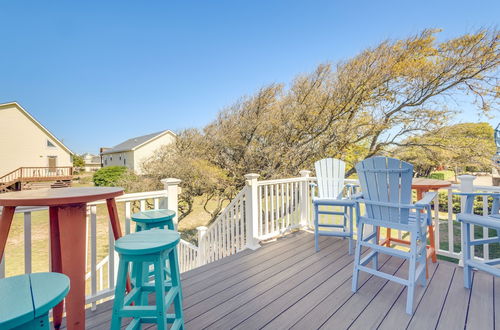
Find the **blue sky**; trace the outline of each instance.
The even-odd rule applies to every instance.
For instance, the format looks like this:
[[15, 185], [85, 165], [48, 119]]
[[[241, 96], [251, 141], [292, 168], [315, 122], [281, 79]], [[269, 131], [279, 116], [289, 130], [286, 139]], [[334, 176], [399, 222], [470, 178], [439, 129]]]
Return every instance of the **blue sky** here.
[[[165, 129], [179, 130], [190, 127], [201, 127], [212, 120], [222, 108], [272, 82], [290, 82], [296, 74], [312, 71], [321, 62], [346, 59], [387, 38], [401, 38], [430, 27], [443, 28], [440, 38], [454, 37], [480, 28], [497, 26], [499, 22], [500, 1], [208, 1], [17, 1], [0, 1], [0, 103], [17, 101], [77, 153], [98, 151], [99, 146], [112, 146], [128, 138]], [[464, 110], [458, 120], [478, 121], [478, 114], [466, 105], [460, 105]]]

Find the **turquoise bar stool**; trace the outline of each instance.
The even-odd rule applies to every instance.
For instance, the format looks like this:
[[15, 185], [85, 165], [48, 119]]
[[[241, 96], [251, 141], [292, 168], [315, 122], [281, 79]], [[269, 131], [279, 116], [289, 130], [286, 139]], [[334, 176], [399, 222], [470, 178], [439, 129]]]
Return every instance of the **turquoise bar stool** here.
[[66, 275], [58, 273], [35, 273], [0, 279], [0, 329], [50, 329], [48, 314], [50, 310], [62, 301], [69, 291], [70, 283], [69, 279]]
[[[182, 293], [180, 279], [180, 274], [177, 255], [174, 251], [180, 240], [180, 234], [172, 230], [157, 229], [136, 232], [125, 236], [117, 240], [115, 244], [115, 249], [120, 256], [111, 326], [112, 330], [120, 330], [122, 318], [127, 317], [133, 318], [127, 329], [140, 329], [142, 323], [157, 323], [158, 330], [167, 329], [167, 325], [171, 324], [170, 329], [184, 329], [184, 323], [182, 305]], [[132, 274], [134, 286], [130, 292], [126, 293], [127, 270], [132, 263]], [[151, 282], [144, 274], [144, 267], [149, 267], [150, 263], [154, 265], [155, 282]], [[148, 294], [155, 294], [156, 298], [155, 306], [148, 304]], [[164, 270], [165, 263], [169, 265], [170, 275], [167, 280]], [[173, 304], [174, 314], [166, 314]]]
[[[150, 210], [138, 212], [132, 215], [131, 220], [136, 223], [136, 232], [158, 228], [163, 229], [175, 230], [173, 220], [176, 214], [174, 211], [166, 209], [159, 209], [155, 210]], [[166, 265], [165, 270], [167, 276], [170, 276], [169, 272], [168, 265]], [[147, 273], [148, 277], [155, 275], [151, 271]], [[144, 267], [144, 271], [147, 272], [150, 267]], [[132, 281], [136, 280], [132, 276]]]
[[136, 232], [156, 228], [174, 230], [174, 224], [173, 220], [176, 214], [174, 211], [166, 209], [159, 209], [157, 210], [151, 210], [143, 211], [136, 213], [132, 215], [131, 220], [136, 223]]

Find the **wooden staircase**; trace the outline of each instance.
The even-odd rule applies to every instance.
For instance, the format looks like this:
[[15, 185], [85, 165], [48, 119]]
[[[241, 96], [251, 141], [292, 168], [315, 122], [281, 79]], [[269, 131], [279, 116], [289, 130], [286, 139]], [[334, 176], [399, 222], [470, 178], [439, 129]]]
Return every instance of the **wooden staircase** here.
[[0, 193], [15, 191], [48, 188], [59, 188], [72, 186], [71, 185], [73, 171], [73, 167], [21, 167], [0, 177]]

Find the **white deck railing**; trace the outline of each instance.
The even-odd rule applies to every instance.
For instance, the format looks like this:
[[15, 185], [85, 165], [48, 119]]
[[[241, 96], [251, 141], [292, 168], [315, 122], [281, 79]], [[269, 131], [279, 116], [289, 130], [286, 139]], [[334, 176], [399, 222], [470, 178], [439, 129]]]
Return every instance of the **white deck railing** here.
[[[258, 181], [258, 174], [246, 174], [247, 183], [209, 227], [198, 227], [198, 246], [182, 240], [178, 247], [180, 268], [183, 272], [228, 256], [247, 248], [258, 249], [260, 241], [271, 239], [295, 229], [313, 229], [310, 184], [317, 179], [309, 176], [310, 171], [301, 171], [301, 177], [282, 179]], [[117, 262], [113, 247], [114, 242], [107, 218], [107, 211], [103, 205], [105, 201], [99, 201], [88, 205], [87, 230], [87, 272], [88, 288], [87, 303], [91, 303], [94, 308], [99, 300], [113, 295]], [[433, 215], [436, 226], [436, 237], [437, 253], [443, 256], [460, 259], [460, 237], [461, 227], [456, 220], [456, 212], [453, 208], [453, 192], [500, 192], [500, 187], [492, 187], [472, 186], [473, 177], [461, 177], [461, 183], [441, 190], [447, 193], [447, 211], [434, 206]], [[164, 180], [165, 190], [123, 195], [117, 199], [118, 206], [123, 209], [125, 234], [132, 232], [130, 217], [133, 212], [150, 208], [162, 208], [177, 209], [177, 200], [179, 179]], [[18, 208], [17, 213], [23, 213], [24, 243], [24, 273], [33, 272], [32, 261], [32, 213], [46, 210], [46, 208]], [[103, 235], [104, 230], [108, 245], [105, 256], [98, 260], [99, 252], [102, 257], [102, 247], [98, 247], [98, 235]], [[473, 252], [476, 257], [489, 259], [491, 252], [486, 245]], [[5, 276], [5, 257], [0, 264], [0, 278]], [[487, 212], [488, 200], [483, 198], [483, 213]], [[489, 236], [488, 229], [482, 229], [483, 238]], [[405, 237], [405, 232], [398, 232], [398, 238]], [[346, 180], [346, 183], [356, 183], [356, 180]], [[438, 206], [438, 196], [433, 203]], [[49, 250], [49, 242], [47, 242], [47, 254]]]
[[[118, 256], [114, 251], [114, 237], [108, 219], [108, 213], [104, 200], [89, 203], [87, 208], [86, 245], [86, 265], [87, 273], [85, 277], [87, 281], [87, 291], [86, 302], [91, 304], [94, 309], [98, 300], [114, 295]], [[131, 214], [140, 210], [164, 208], [177, 209], [177, 186], [165, 185], [166, 190], [126, 194], [116, 198], [116, 202], [123, 220], [125, 235], [135, 231], [135, 228], [131, 228]], [[20, 207], [16, 209], [16, 214], [23, 214], [24, 273], [30, 273], [34, 271], [45, 271], [50, 270], [50, 242], [47, 232], [47, 248], [45, 257], [48, 261], [47, 266], [42, 269], [33, 269], [33, 232], [32, 217], [35, 212], [47, 212], [48, 208], [44, 207]], [[191, 243], [181, 240], [178, 249], [180, 268], [182, 272], [195, 268], [198, 264], [198, 248]], [[0, 278], [5, 277], [7, 271], [6, 266], [7, 261], [5, 255], [0, 264]], [[107, 242], [103, 245], [103, 238]], [[11, 272], [9, 275], [18, 275]], [[48, 226], [48, 214], [47, 216], [47, 228]], [[21, 263], [23, 260], [15, 261]]]

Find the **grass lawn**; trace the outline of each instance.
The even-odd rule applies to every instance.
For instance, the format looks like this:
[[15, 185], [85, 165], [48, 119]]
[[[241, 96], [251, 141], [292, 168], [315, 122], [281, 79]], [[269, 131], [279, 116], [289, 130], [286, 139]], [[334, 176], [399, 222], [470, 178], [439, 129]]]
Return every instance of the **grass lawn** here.
[[[32, 213], [32, 272], [49, 271], [49, 224], [48, 211], [37, 211]], [[24, 273], [24, 227], [23, 214], [16, 214], [10, 230], [5, 253], [6, 271], [6, 276], [12, 276]], [[196, 235], [196, 227], [209, 224], [210, 216], [203, 209], [203, 198], [200, 197], [195, 199], [193, 212], [183, 219], [179, 224], [179, 230], [189, 235]], [[108, 213], [105, 205], [97, 205], [97, 262], [101, 260], [109, 253], [108, 230]], [[125, 232], [125, 207], [124, 203], [117, 203], [122, 229]], [[92, 186], [92, 183], [86, 182], [82, 183], [74, 182], [73, 187]], [[130, 230], [134, 231], [133, 225]], [[90, 261], [90, 250], [88, 257]]]

